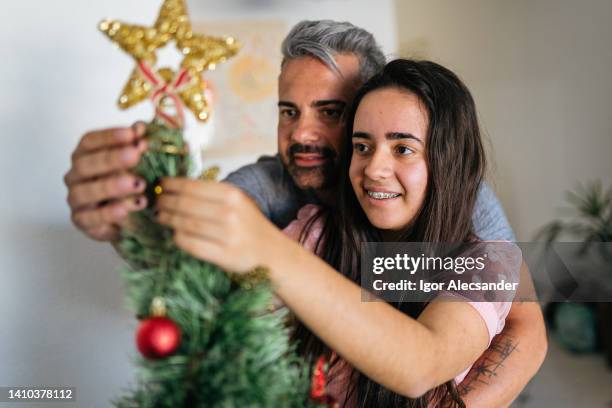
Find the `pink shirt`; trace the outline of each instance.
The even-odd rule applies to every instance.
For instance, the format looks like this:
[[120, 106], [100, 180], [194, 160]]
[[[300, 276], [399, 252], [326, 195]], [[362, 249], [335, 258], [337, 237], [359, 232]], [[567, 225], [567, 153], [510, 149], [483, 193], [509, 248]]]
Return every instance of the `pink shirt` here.
[[[486, 280], [487, 274], [496, 279], [501, 274], [506, 274], [509, 282], [518, 282], [518, 276], [522, 260], [522, 256], [519, 248], [512, 244], [499, 245], [483, 243], [488, 256], [487, 269], [472, 277], [472, 281], [477, 280]], [[494, 302], [484, 301], [481, 294], [444, 292], [439, 296], [450, 297], [467, 302], [478, 312], [486, 326], [489, 336], [489, 346], [494, 336], [500, 333], [504, 327], [506, 318], [512, 304], [512, 301]], [[317, 212], [319, 207], [311, 203], [301, 208], [297, 215], [297, 219], [291, 222], [282, 232], [297, 241], [299, 240], [303, 230], [309, 221]], [[317, 220], [311, 227], [307, 236], [305, 236], [302, 244], [305, 248], [314, 252], [315, 247], [322, 232], [323, 225], [322, 220]], [[330, 378], [334, 378], [333, 383], [328, 384], [328, 388], [332, 396], [344, 396], [344, 387], [346, 387], [346, 375], [334, 375], [330, 374]], [[471, 365], [455, 377], [455, 382], [459, 385], [473, 366]], [[343, 361], [335, 366], [349, 372], [347, 364]]]

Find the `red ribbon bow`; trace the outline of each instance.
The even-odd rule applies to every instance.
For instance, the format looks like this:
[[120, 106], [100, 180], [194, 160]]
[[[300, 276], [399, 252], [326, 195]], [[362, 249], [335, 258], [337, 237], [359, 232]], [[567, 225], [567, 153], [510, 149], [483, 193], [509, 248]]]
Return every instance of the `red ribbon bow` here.
[[[172, 81], [168, 83], [160, 76], [144, 61], [140, 61], [138, 64], [139, 69], [144, 78], [153, 86], [153, 90], [151, 96], [152, 101], [155, 107], [155, 116], [166, 122], [170, 126], [174, 128], [182, 127], [184, 123], [184, 115], [182, 102], [178, 96], [178, 92], [189, 83], [190, 75], [188, 71], [184, 68], [180, 70]], [[176, 111], [176, 115], [172, 115], [165, 112], [161, 103], [165, 97], [171, 98], [174, 103]]]

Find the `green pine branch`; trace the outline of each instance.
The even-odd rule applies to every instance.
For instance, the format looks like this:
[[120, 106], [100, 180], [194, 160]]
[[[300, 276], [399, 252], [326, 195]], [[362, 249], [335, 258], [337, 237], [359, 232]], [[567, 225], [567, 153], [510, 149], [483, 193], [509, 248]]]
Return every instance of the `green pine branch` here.
[[[227, 274], [214, 265], [192, 257], [174, 245], [171, 231], [155, 222], [151, 207], [131, 216], [132, 227], [122, 233], [119, 249], [129, 266], [123, 271], [129, 301], [139, 318], [147, 318], [153, 297], [162, 296], [166, 304], [167, 315], [181, 328], [181, 341], [178, 351], [166, 358], [154, 360], [137, 357], [137, 385], [113, 402], [118, 407], [302, 407], [316, 405], [308, 400], [310, 383], [309, 368], [296, 353], [294, 344], [290, 343], [285, 310], [269, 311], [273, 293], [268, 284], [260, 284], [249, 290], [233, 283]], [[188, 156], [175, 153], [186, 148], [181, 130], [168, 128], [155, 121], [148, 126], [146, 135], [150, 149], [143, 155], [136, 172], [147, 181], [147, 195], [150, 203], [154, 203], [156, 195], [154, 190], [162, 177], [187, 176], [189, 168]]]

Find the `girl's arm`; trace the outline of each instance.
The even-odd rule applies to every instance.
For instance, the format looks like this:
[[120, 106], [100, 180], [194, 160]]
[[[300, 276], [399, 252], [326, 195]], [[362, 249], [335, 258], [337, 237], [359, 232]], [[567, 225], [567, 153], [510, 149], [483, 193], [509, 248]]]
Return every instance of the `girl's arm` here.
[[484, 322], [478, 312], [469, 304], [462, 302], [434, 302], [427, 307], [416, 321], [384, 302], [361, 302], [361, 288], [337, 272], [324, 262], [280, 234], [274, 242], [278, 249], [266, 262], [270, 269], [270, 277], [278, 295], [307, 326], [332, 349], [373, 380], [398, 393], [413, 398], [418, 397], [430, 389], [453, 378], [474, 362], [487, 347], [488, 333]]
[[340, 274], [320, 259], [286, 237], [263, 216], [252, 201], [238, 190], [223, 183], [206, 183], [183, 179], [172, 179], [163, 181], [164, 194], [158, 201], [159, 221], [175, 229], [175, 244], [196, 257], [212, 262], [229, 271], [246, 272], [257, 266], [267, 266], [270, 271], [270, 278], [277, 294], [307, 326], [331, 348], [370, 378], [397, 393], [413, 398], [421, 395], [430, 389], [453, 378], [476, 360], [488, 345], [488, 331], [479, 313], [470, 304], [459, 302], [434, 302], [427, 307], [416, 321], [384, 302], [361, 302], [361, 288]]

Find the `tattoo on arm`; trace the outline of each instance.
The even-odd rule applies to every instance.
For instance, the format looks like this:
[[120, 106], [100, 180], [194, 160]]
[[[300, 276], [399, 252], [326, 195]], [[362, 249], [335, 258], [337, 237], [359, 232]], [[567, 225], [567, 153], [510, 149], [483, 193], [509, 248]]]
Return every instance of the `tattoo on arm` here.
[[515, 338], [509, 335], [500, 334], [493, 339], [490, 346], [476, 362], [472, 367], [465, 379], [459, 384], [457, 388], [461, 396], [464, 396], [475, 389], [479, 385], [489, 385], [497, 376], [499, 371], [504, 365], [504, 363], [513, 353], [518, 352], [518, 343]]

